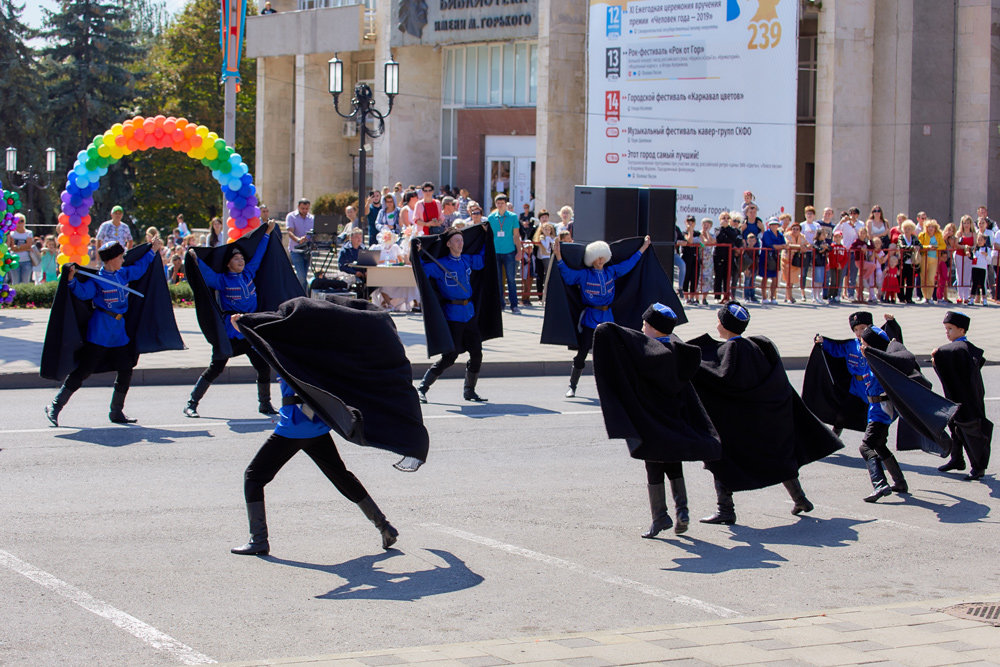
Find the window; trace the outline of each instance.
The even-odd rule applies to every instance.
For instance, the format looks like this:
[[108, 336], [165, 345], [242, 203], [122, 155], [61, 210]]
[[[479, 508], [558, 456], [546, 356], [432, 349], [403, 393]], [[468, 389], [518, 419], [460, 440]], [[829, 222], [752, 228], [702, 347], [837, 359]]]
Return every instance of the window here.
[[443, 55], [442, 102], [444, 106], [468, 107], [481, 106], [534, 106], [537, 102], [537, 44], [533, 42], [514, 42], [448, 47]]
[[374, 61], [362, 61], [357, 63], [356, 70], [356, 83], [367, 83], [370, 88], [374, 89], [375, 77], [375, 66]]
[[374, 11], [375, 7], [375, 0], [298, 0], [298, 10], [304, 10], [337, 7], [351, 6], [363, 4], [369, 11]]
[[816, 120], [817, 51], [817, 37], [813, 35], [799, 36], [799, 48], [797, 106], [797, 116], [799, 124], [814, 124]]

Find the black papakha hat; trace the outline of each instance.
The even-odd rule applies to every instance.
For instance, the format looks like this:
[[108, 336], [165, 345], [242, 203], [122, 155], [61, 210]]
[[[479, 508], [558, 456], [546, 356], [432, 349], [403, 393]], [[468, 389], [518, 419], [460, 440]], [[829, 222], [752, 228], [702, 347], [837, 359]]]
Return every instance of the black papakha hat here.
[[943, 323], [947, 324], [951, 324], [961, 329], [968, 331], [971, 323], [971, 320], [969, 316], [959, 311], [948, 311], [945, 316]]
[[878, 327], [869, 325], [861, 334], [862, 340], [868, 345], [882, 351], [886, 350], [890, 341], [888, 334]]
[[859, 325], [873, 326], [873, 317], [871, 313], [866, 311], [856, 311], [849, 316], [849, 325], [851, 329]]
[[677, 317], [674, 311], [664, 304], [658, 302], [649, 306], [644, 313], [642, 317], [643, 321], [648, 322], [653, 328], [662, 333], [667, 334], [671, 334], [677, 323]]
[[118, 241], [112, 241], [102, 245], [98, 252], [100, 258], [102, 262], [106, 262], [125, 253], [125, 249]]
[[239, 254], [244, 257], [244, 261], [247, 259], [241, 247], [240, 247], [234, 243], [227, 243], [224, 255], [224, 260], [223, 264], [226, 268], [235, 254]]
[[743, 333], [749, 325], [750, 317], [749, 311], [739, 302], [733, 301], [720, 308], [718, 312], [718, 317], [724, 328], [739, 335]]

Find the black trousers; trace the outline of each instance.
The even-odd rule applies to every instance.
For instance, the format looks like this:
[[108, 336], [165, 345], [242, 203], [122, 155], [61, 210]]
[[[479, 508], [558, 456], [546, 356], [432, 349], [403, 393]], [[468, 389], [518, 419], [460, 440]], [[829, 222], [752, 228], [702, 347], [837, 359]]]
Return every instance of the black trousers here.
[[721, 257], [714, 257], [714, 272], [713, 291], [716, 296], [722, 295], [729, 296], [730, 294], [731, 275], [729, 271], [730, 267], [729, 254], [728, 252]]
[[536, 279], [536, 288], [540, 295], [544, 295], [544, 290], [546, 274], [550, 258], [545, 258], [535, 257]]
[[878, 458], [884, 460], [894, 458], [887, 446], [887, 442], [889, 425], [884, 423], [871, 421], [867, 425], [859, 450], [862, 456], [866, 461], [874, 458]]
[[109, 348], [87, 342], [78, 354], [79, 364], [69, 375], [64, 382], [63, 388], [71, 394], [81, 387], [83, 382], [104, 362], [111, 366], [117, 373], [115, 384], [115, 391], [127, 392], [130, 386], [133, 369], [136, 359], [130, 345]]
[[696, 256], [687, 257], [681, 256], [686, 266], [684, 280], [682, 286], [682, 291], [686, 294], [691, 293], [693, 299], [693, 293], [697, 291], [699, 281], [698, 262]]
[[578, 342], [578, 349], [573, 361], [573, 367], [577, 369], [581, 369], [585, 368], [586, 358], [592, 347], [595, 329], [583, 326], [582, 331], [578, 332], [577, 338]]
[[[270, 365], [254, 350], [246, 339], [239, 339], [230, 339], [234, 357], [245, 354], [256, 371], [258, 384], [271, 384]], [[213, 358], [209, 366], [201, 376], [206, 382], [211, 383], [218, 378], [227, 365], [229, 358]]]
[[902, 286], [901, 293], [901, 300], [907, 303], [911, 303], [913, 298], [914, 284], [914, 273], [913, 264], [902, 264], [901, 279]]
[[466, 367], [467, 372], [477, 374], [480, 370], [483, 356], [482, 351], [482, 336], [478, 326], [478, 318], [474, 316], [467, 322], [459, 322], [447, 321], [456, 350], [445, 354], [430, 368], [430, 372], [436, 376], [440, 376], [445, 370], [454, 364], [462, 348], [470, 355]]
[[321, 436], [304, 439], [289, 438], [275, 434], [271, 434], [249, 464], [244, 474], [244, 494], [247, 503], [264, 501], [264, 488], [284, 465], [300, 450], [304, 451], [316, 464], [342, 495], [352, 502], [359, 502], [369, 495], [367, 491], [353, 473], [347, 470], [331, 437], [328, 433]]
[[666, 462], [644, 461], [647, 475], [647, 483], [651, 485], [662, 484], [665, 478], [671, 480], [675, 480], [683, 477], [682, 462]]

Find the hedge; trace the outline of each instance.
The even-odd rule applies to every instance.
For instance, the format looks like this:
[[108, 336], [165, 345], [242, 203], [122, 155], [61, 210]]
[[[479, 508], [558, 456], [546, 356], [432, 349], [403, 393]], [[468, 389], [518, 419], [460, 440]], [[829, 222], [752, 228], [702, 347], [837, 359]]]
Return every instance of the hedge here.
[[[16, 292], [13, 304], [5, 307], [23, 308], [27, 307], [50, 308], [58, 285], [57, 280], [39, 284], [26, 283], [14, 285]], [[173, 304], [181, 306], [193, 306], [193, 293], [188, 282], [168, 285]]]
[[344, 215], [346, 207], [350, 205], [356, 205], [358, 200], [358, 192], [346, 191], [341, 193], [324, 194], [318, 197], [312, 207], [312, 213], [319, 215]]

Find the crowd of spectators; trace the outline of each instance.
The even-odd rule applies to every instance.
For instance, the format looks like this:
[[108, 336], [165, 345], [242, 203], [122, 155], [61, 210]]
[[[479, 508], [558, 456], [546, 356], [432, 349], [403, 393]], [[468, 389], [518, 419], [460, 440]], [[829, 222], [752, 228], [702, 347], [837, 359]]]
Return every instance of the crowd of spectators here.
[[720, 212], [716, 220], [688, 215], [677, 233], [677, 265], [679, 295], [690, 305], [707, 305], [710, 297], [717, 302], [739, 297], [748, 302], [776, 303], [780, 291], [785, 304], [811, 300], [816, 304], [860, 303], [954, 303], [986, 306], [991, 298], [997, 302], [997, 268], [1000, 263], [1000, 228], [989, 218], [986, 206], [979, 206], [975, 217], [963, 214], [957, 223], [941, 224], [920, 211], [912, 220], [905, 212], [887, 220], [881, 206], [873, 205], [865, 221], [858, 206], [837, 214], [833, 208], [827, 207], [819, 218], [815, 207], [806, 205], [801, 222], [785, 212], [763, 221], [752, 193], [746, 192], [740, 209]]

